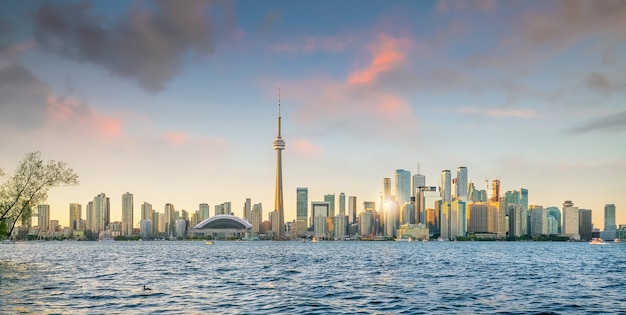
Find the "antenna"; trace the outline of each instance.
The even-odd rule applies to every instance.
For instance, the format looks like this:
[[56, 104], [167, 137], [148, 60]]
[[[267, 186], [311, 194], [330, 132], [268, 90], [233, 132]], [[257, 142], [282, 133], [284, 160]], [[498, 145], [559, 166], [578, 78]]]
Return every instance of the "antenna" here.
[[278, 98], [278, 114], [280, 118], [280, 87], [278, 90], [278, 95], [279, 93]]

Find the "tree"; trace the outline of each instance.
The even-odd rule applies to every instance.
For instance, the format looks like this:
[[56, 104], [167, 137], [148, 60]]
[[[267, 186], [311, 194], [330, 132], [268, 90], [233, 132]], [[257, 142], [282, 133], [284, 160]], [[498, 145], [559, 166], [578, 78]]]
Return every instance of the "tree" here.
[[[47, 198], [49, 189], [55, 187], [63, 186], [78, 185], [78, 175], [70, 168], [64, 162], [51, 160], [47, 162], [42, 161], [40, 152], [36, 151], [27, 154], [25, 158], [21, 161], [13, 175], [5, 181], [0, 184], [0, 236], [10, 236], [18, 220], [30, 217], [31, 213], [31, 206], [44, 202]], [[0, 169], [0, 178], [4, 175]]]

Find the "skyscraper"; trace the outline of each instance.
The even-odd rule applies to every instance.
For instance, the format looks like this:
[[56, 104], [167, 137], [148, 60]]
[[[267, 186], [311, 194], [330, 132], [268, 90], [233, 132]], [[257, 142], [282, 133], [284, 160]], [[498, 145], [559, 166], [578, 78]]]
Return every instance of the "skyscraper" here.
[[412, 177], [412, 181], [411, 194], [416, 197], [419, 195], [419, 187], [422, 187], [426, 186], [425, 180], [425, 176], [421, 174], [419, 174], [420, 172], [418, 168], [418, 174], [413, 175]]
[[451, 174], [450, 170], [443, 170], [441, 174], [441, 186], [440, 190], [443, 203], [450, 203], [451, 201]]
[[355, 196], [349, 196], [348, 199], [348, 214], [349, 212], [348, 224], [352, 224], [356, 222], [357, 214], [357, 197]]
[[341, 216], [345, 216], [345, 193], [341, 192], [339, 196], [339, 211], [338, 215]]
[[466, 201], [468, 198], [468, 175], [467, 168], [462, 166], [457, 168], [457, 178], [456, 191], [455, 193], [457, 198]]
[[109, 223], [110, 215], [110, 204], [109, 199], [103, 192], [94, 197], [91, 211], [92, 219], [92, 230], [95, 234], [105, 230]]
[[328, 195], [324, 195], [324, 202], [327, 202], [329, 205], [329, 212], [327, 215], [327, 217], [334, 217], [335, 215], [335, 194], [326, 194]]
[[604, 208], [604, 229], [601, 235], [602, 239], [611, 240], [615, 238], [617, 229], [615, 221], [615, 204], [606, 204]]
[[581, 240], [586, 241], [587, 241], [591, 240], [592, 236], [592, 231], [593, 227], [592, 222], [592, 210], [586, 209], [580, 209], [579, 212], [579, 232]]
[[296, 189], [297, 197], [296, 214], [297, 230], [300, 234], [304, 234], [308, 227], [308, 188], [299, 187]]
[[278, 222], [274, 226], [278, 227], [274, 234], [276, 239], [281, 239], [284, 235], [284, 214], [283, 201], [282, 178], [282, 157], [281, 153], [285, 148], [285, 143], [281, 136], [281, 127], [280, 104], [280, 97], [279, 95], [278, 110], [278, 131], [276, 139], [273, 142], [273, 149], [277, 151], [276, 170], [276, 179], [275, 198], [274, 211], [277, 211], [277, 218]]
[[164, 211], [164, 222], [163, 220], [164, 232], [165, 232], [167, 236], [174, 236], [175, 234], [175, 210], [174, 205], [170, 203], [166, 203]]
[[492, 196], [491, 201], [498, 202], [500, 201], [500, 180], [498, 179], [496, 179], [492, 181]]
[[82, 207], [80, 204], [76, 203], [70, 203], [69, 207], [70, 213], [70, 224], [69, 226], [74, 230], [78, 229], [79, 224], [81, 220], [81, 217]]
[[383, 178], [383, 203], [391, 200], [391, 178]]
[[410, 201], [411, 193], [411, 175], [410, 171], [408, 171], [401, 169], [399, 169], [394, 171], [395, 183], [395, 191], [396, 199], [400, 205]]
[[127, 236], [132, 236], [133, 232], [133, 195], [128, 192], [122, 195], [122, 235]]
[[243, 209], [243, 217], [249, 221], [251, 220], [251, 211], [252, 207], [251, 200], [250, 198], [246, 198]]
[[147, 202], [144, 202], [141, 206], [141, 220], [148, 220], [152, 221], [152, 215], [153, 209], [151, 204]]
[[580, 240], [579, 227], [579, 211], [578, 207], [574, 207], [574, 204], [569, 200], [564, 202], [563, 206], [562, 215], [563, 222], [562, 227], [562, 234], [571, 238], [575, 240]]
[[[210, 217], [210, 207], [208, 203], [202, 203], [200, 204], [199, 205], [199, 216], [198, 221], [200, 222]], [[246, 218], [250, 221], [251, 221], [251, 218]]]
[[45, 233], [49, 232], [51, 228], [50, 225], [50, 206], [48, 205], [42, 204], [44, 205], [38, 205], [38, 223], [39, 233]]

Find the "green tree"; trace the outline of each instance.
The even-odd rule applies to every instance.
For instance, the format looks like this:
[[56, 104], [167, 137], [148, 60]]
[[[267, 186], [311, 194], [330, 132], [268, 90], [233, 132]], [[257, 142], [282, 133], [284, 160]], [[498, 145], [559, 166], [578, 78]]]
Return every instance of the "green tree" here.
[[[64, 162], [51, 160], [46, 162], [42, 161], [40, 152], [36, 152], [28, 153], [25, 158], [21, 161], [13, 175], [5, 180], [0, 184], [0, 237], [5, 236], [10, 236], [16, 224], [20, 219], [24, 220], [31, 215], [31, 206], [44, 202], [47, 198], [49, 189], [54, 187], [63, 186], [78, 185], [78, 175], [70, 168]], [[0, 170], [0, 178], [5, 174]]]

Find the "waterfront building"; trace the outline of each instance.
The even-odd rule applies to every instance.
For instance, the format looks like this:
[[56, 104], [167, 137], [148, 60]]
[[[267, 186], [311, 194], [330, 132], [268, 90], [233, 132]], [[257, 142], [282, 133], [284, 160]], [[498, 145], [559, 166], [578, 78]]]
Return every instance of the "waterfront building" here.
[[357, 197], [355, 196], [349, 196], [348, 199], [348, 224], [350, 225], [356, 223], [357, 217]]
[[92, 218], [92, 232], [98, 234], [106, 229], [110, 222], [110, 203], [109, 198], [103, 192], [94, 197], [93, 201]]
[[420, 188], [426, 186], [425, 177], [425, 175], [420, 174], [420, 172], [418, 168], [418, 173], [412, 176], [412, 183], [411, 192], [416, 198], [419, 194]]
[[154, 209], [152, 211], [152, 215], [151, 219], [152, 223], [152, 235], [155, 236], [160, 232], [159, 230], [160, 222], [161, 222], [159, 213]]
[[81, 220], [82, 207], [80, 204], [76, 203], [70, 203], [69, 208], [69, 215], [70, 213], [69, 219], [70, 217], [69, 227], [74, 230], [78, 230], [79, 224]]
[[579, 229], [580, 239], [583, 241], [590, 241], [592, 237], [592, 231], [593, 227], [592, 222], [592, 210], [586, 209], [579, 209]]
[[579, 209], [569, 200], [564, 202], [563, 206], [562, 215], [563, 222], [562, 225], [562, 235], [568, 236], [572, 239], [576, 240], [580, 240], [579, 227]]
[[[208, 203], [201, 203], [199, 204], [198, 219], [200, 221], [202, 221], [210, 217], [210, 207]], [[249, 217], [248, 220], [251, 220]]]
[[468, 233], [474, 234], [475, 233], [484, 233], [491, 232], [489, 229], [489, 218], [490, 213], [488, 205], [484, 203], [474, 203], [469, 205], [468, 224], [467, 229]]
[[530, 230], [529, 217], [530, 217], [528, 212], [529, 208], [528, 201], [528, 190], [524, 188], [520, 188], [519, 195], [519, 204], [521, 205], [522, 211], [522, 234], [525, 235], [530, 235]]
[[252, 207], [251, 200], [250, 198], [246, 198], [243, 208], [243, 218], [249, 221], [251, 220], [251, 213]]
[[499, 179], [494, 179], [496, 180], [492, 180], [491, 187], [492, 185], [492, 196], [491, 201], [498, 202], [500, 201], [500, 185], [501, 183]]
[[166, 214], [164, 213], [158, 213], [157, 220], [157, 232], [160, 233], [165, 234], [166, 232]]
[[344, 240], [346, 235], [347, 223], [346, 216], [344, 215], [338, 215], [333, 218], [333, 225], [334, 239], [337, 240]]
[[365, 210], [360, 213], [359, 220], [359, 227], [360, 235], [363, 237], [371, 238], [375, 237], [376, 233], [375, 218], [376, 217], [374, 208], [370, 208]]
[[297, 229], [298, 233], [303, 234], [305, 233], [308, 227], [308, 188], [304, 187], [297, 187], [296, 190], [297, 197], [296, 200], [296, 219]]
[[450, 203], [451, 201], [451, 174], [450, 170], [443, 170], [441, 173], [441, 182], [440, 191], [443, 204], [444, 203]]
[[133, 214], [134, 210], [133, 203], [133, 194], [127, 192], [122, 195], [122, 235], [127, 237], [132, 236], [133, 232]]
[[[194, 226], [190, 234], [197, 237], [205, 237], [210, 236], [214, 239], [221, 239], [250, 237], [250, 232], [253, 228], [252, 224], [243, 218], [228, 214], [224, 214], [218, 215], [206, 219]], [[254, 208], [251, 212], [251, 216], [254, 216]]]
[[142, 219], [140, 222], [140, 238], [144, 240], [147, 240], [152, 239], [152, 229], [153, 231], [152, 225], [152, 221], [147, 219]]
[[548, 211], [541, 206], [535, 205], [531, 205], [529, 211], [531, 220], [530, 221], [530, 235], [534, 237], [544, 235], [548, 235]]
[[141, 206], [141, 220], [152, 220], [153, 209], [151, 204], [147, 202], [144, 202]]
[[179, 238], [185, 238], [186, 234], [186, 229], [187, 223], [188, 222], [183, 219], [179, 219], [175, 221], [176, 229], [175, 227], [176, 235]]
[[606, 204], [604, 208], [604, 229], [601, 235], [602, 239], [611, 240], [615, 238], [617, 229], [615, 219], [615, 209], [616, 209], [614, 204]]
[[50, 206], [46, 204], [41, 204], [43, 205], [38, 205], [38, 225], [39, 233], [46, 233], [52, 231], [52, 228], [50, 222]]
[[444, 240], [448, 240], [452, 239], [452, 230], [451, 232], [452, 227], [451, 220], [452, 222], [451, 215], [451, 204], [442, 200], [442, 201], [438, 203], [439, 211], [439, 227], [440, 237]]
[[465, 201], [461, 199], [457, 199], [452, 202], [451, 207], [451, 235], [453, 238], [462, 237], [466, 236], [467, 232], [467, 205]]
[[330, 217], [334, 217], [335, 215], [335, 194], [327, 194], [325, 195], [324, 196], [324, 202], [325, 202], [329, 204], [329, 211], [328, 216]]
[[391, 178], [383, 178], [383, 192], [382, 199], [383, 205], [384, 203], [384, 202], [392, 200], [391, 187]]
[[401, 205], [405, 203], [410, 201], [411, 193], [411, 172], [406, 170], [400, 169], [394, 170], [395, 186], [395, 191], [396, 201]]
[[427, 226], [423, 224], [404, 224], [400, 225], [396, 233], [398, 239], [406, 239], [411, 238], [417, 240], [429, 240], [429, 231]]
[[274, 231], [274, 235], [275, 239], [282, 239], [284, 235], [284, 215], [283, 196], [282, 173], [282, 152], [285, 148], [285, 142], [281, 136], [281, 126], [280, 103], [280, 97], [279, 95], [278, 108], [278, 116], [277, 120], [278, 126], [277, 130], [278, 130], [276, 139], [273, 142], [273, 149], [277, 152], [276, 163], [276, 181], [275, 196], [274, 209], [277, 213], [277, 221], [276, 226], [279, 229]]
[[425, 212], [425, 216], [426, 224], [428, 228], [431, 235], [438, 234], [440, 233], [439, 228], [439, 217], [437, 209], [441, 206], [440, 205], [441, 201], [440, 200], [435, 203], [436, 207], [437, 208], [426, 208]]
[[167, 236], [174, 236], [175, 234], [175, 213], [176, 211], [174, 205], [170, 203], [166, 203], [165, 205], [164, 212], [164, 231]]
[[252, 226], [250, 230], [251, 230], [252, 236], [255, 237], [259, 235], [261, 229], [261, 225], [263, 221], [262, 218], [263, 218], [262, 213], [262, 207], [260, 203], [259, 204], [255, 204], [252, 208], [251, 213], [251, 220], [250, 222]]
[[547, 207], [546, 209], [548, 212], [548, 216], [551, 216], [555, 218], [557, 222], [557, 232], [553, 234], [551, 232], [550, 234], [554, 235], [554, 234], [559, 235], [562, 233], [562, 218], [560, 209], [557, 207]]
[[468, 199], [468, 172], [466, 167], [462, 166], [457, 168], [456, 189], [456, 190], [455, 194], [457, 199], [462, 199], [460, 200], [467, 201]]
[[[313, 217], [313, 229], [316, 235], [320, 234], [323, 229], [324, 239], [326, 236], [326, 218], [329, 217], [330, 211], [330, 202], [319, 202], [313, 201], [315, 202], [311, 202], [311, 209]], [[325, 219], [316, 219], [316, 217], [322, 217]], [[318, 223], [322, 226], [315, 226], [319, 224]]]
[[341, 192], [339, 196], [339, 211], [338, 215], [343, 216], [345, 216], [346, 213], [345, 208], [346, 202], [345, 197], [345, 193]]
[[385, 211], [386, 219], [385, 232], [384, 237], [395, 237], [395, 234], [399, 225], [398, 223], [399, 219], [399, 206], [397, 201], [388, 201], [385, 205]]
[[[553, 214], [548, 214], [547, 217], [547, 235], [556, 235], [560, 234], [559, 231], [560, 224], [559, 221]], [[546, 212], [547, 212], [550, 213], [549, 212], [546, 208]]]
[[513, 239], [522, 235], [523, 235], [522, 226], [522, 208], [520, 204], [507, 204], [508, 220], [508, 226], [509, 224], [508, 233], [508, 238]]

